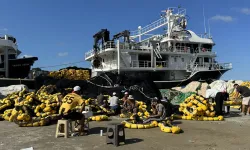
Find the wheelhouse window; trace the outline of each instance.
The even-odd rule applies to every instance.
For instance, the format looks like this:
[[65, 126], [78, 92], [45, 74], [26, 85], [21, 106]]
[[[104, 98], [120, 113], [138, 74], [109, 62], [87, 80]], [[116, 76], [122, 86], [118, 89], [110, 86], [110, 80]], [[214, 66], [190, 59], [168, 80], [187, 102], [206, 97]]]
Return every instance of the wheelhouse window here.
[[11, 54], [7, 57], [10, 59], [15, 59], [16, 57], [16, 55], [15, 54]]
[[211, 51], [212, 49], [212, 45], [210, 44], [203, 44], [202, 47], [203, 48], [207, 50], [207, 51]]

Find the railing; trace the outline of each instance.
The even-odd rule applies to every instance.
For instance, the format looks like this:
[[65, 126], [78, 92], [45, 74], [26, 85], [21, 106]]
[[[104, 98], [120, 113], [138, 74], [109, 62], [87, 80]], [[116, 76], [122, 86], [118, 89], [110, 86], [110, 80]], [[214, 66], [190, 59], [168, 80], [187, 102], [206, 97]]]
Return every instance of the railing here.
[[195, 34], [201, 38], [208, 39], [212, 37], [206, 34]]
[[185, 17], [186, 13], [186, 9], [184, 8], [174, 7], [170, 7], [166, 10], [172, 10], [172, 13], [177, 13], [179, 15], [184, 15]]
[[182, 46], [176, 46], [174, 52], [185, 53], [190, 53], [190, 47]]
[[164, 68], [168, 67], [167, 61], [156, 61], [156, 67], [159, 68]]
[[109, 42], [105, 42], [103, 48], [102, 49], [115, 48], [116, 48], [115, 42], [113, 41], [107, 41]]
[[[151, 61], [141, 61], [135, 60], [131, 62], [131, 67], [134, 68], [151, 68]], [[165, 61], [156, 61], [156, 68], [164, 68], [168, 67], [167, 62]]]
[[[105, 49], [114, 48], [116, 48], [116, 46], [114, 42], [112, 41], [107, 41], [109, 42], [105, 42], [102, 46], [98, 47], [101, 49], [96, 52], [99, 53], [105, 51]], [[85, 53], [85, 59], [93, 55], [94, 55], [94, 50], [93, 49]]]
[[141, 61], [133, 60], [135, 61], [131, 61], [131, 67], [134, 68], [150, 68], [151, 66], [151, 61]]
[[177, 53], [190, 53], [190, 47], [182, 46], [173, 46], [175, 47], [166, 48], [162, 50], [161, 51]]
[[85, 59], [93, 55], [94, 55], [94, 50], [93, 49], [85, 53]]
[[166, 25], [167, 23], [167, 18], [163, 17], [161, 18], [156, 21], [155, 21], [152, 23], [142, 28], [135, 31], [131, 31], [130, 36], [130, 37], [135, 38], [141, 35], [143, 35], [156, 29], [161, 27], [162, 26]]
[[145, 51], [149, 51], [152, 49], [145, 46], [143, 47], [144, 46], [133, 45], [135, 44], [124, 43], [120, 43], [120, 49], [122, 49], [129, 50], [127, 49], [134, 50]]
[[207, 70], [217, 70], [228, 69], [232, 69], [232, 63], [206, 63], [202, 64], [196, 63], [192, 66], [194, 67], [192, 69], [191, 65], [187, 65], [187, 69], [194, 70], [192, 71]]
[[110, 61], [102, 62], [102, 65], [98, 68], [95, 69], [105, 69], [103, 70], [108, 69], [117, 69], [117, 60], [114, 60]]
[[200, 48], [202, 47], [198, 48], [197, 49], [199, 53], [204, 52], [212, 52], [212, 49], [204, 48]]

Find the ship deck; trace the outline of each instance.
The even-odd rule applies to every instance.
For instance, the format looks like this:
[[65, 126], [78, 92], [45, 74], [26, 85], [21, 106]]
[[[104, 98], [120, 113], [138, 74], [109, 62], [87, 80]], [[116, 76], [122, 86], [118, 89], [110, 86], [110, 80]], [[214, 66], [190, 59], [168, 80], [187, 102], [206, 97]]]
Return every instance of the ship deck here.
[[8, 86], [13, 85], [17, 85], [22, 84], [26, 85], [29, 89], [35, 89], [36, 85], [35, 87], [35, 80], [33, 79], [26, 79], [10, 78], [0, 78], [0, 87]]

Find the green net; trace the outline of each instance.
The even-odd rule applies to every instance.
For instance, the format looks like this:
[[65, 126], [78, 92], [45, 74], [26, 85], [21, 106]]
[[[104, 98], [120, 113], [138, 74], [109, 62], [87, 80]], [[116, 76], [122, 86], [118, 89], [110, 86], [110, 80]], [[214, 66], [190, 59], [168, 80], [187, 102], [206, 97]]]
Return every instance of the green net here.
[[162, 97], [167, 97], [168, 99], [169, 100], [170, 100], [173, 105], [178, 105], [184, 101], [185, 99], [193, 94], [195, 94], [195, 92], [191, 92], [183, 93], [182, 92], [170, 89], [160, 89], [160, 90]]

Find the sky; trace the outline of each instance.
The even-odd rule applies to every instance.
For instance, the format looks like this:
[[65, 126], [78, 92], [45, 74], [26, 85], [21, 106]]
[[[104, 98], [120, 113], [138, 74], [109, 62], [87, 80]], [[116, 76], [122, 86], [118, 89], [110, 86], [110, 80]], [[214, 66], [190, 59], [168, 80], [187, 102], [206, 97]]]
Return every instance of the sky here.
[[[210, 24], [210, 29], [213, 39], [216, 44], [213, 50], [217, 52], [217, 60], [222, 63], [227, 62], [233, 63], [233, 69], [224, 74], [222, 79], [230, 80], [231, 79], [250, 80], [250, 9], [250, 0], [211, 0], [207, 1], [203, 0], [177, 0], [173, 1], [167, 0], [123, 0], [107, 0], [103, 1], [97, 0], [21, 0], [1, 0], [1, 11], [0, 16], [1, 20], [0, 27], [0, 33], [4, 34], [7, 33], [13, 35], [17, 40], [19, 48], [22, 52], [22, 55], [35, 56], [39, 58], [35, 63], [33, 67], [46, 67], [45, 70], [57, 70], [67, 66], [47, 67], [50, 66], [74, 62], [84, 61], [84, 53], [93, 48], [93, 35], [101, 29], [108, 29], [112, 35], [120, 32], [124, 30], [136, 30], [138, 26], [145, 26], [154, 21], [159, 19], [161, 11], [171, 7], [175, 7], [180, 6], [187, 9], [187, 13], [189, 20], [187, 28], [197, 33], [204, 33], [204, 20], [202, 11], [204, 6], [206, 22], [206, 27], [208, 27], [208, 19]], [[82, 62], [74, 65], [80, 67], [89, 67], [90, 63], [86, 62]]]

